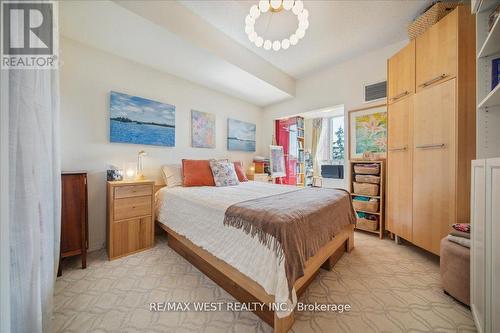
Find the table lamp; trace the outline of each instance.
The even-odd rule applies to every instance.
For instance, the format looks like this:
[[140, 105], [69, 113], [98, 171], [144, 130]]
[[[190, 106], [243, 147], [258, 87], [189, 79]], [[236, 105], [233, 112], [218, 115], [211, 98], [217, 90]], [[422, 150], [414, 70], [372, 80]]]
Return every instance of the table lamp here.
[[139, 151], [137, 159], [137, 167], [136, 178], [137, 180], [141, 180], [145, 179], [145, 177], [143, 173], [143, 156], [146, 156], [147, 154], [144, 150], [140, 150], [142, 151]]

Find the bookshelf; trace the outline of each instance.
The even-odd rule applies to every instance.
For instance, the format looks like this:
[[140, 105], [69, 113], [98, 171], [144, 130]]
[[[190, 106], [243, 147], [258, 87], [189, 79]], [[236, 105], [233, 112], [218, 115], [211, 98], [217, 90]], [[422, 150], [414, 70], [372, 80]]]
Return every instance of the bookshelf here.
[[493, 61], [500, 58], [500, 15], [494, 19], [490, 19], [490, 15], [500, 4], [500, 0], [476, 0], [471, 3], [472, 10], [476, 15], [476, 53], [477, 57], [476, 66], [477, 93], [476, 128], [476, 154], [478, 159], [499, 157], [500, 155], [500, 125], [500, 83], [493, 87]]
[[[353, 206], [358, 219], [356, 230], [377, 234], [381, 240], [383, 239], [385, 231], [385, 160], [375, 160], [371, 161], [365, 160], [350, 160], [351, 170], [351, 176], [350, 191], [353, 201]], [[378, 172], [374, 173], [359, 171], [358, 165], [378, 165]], [[375, 187], [375, 185], [379, 187], [376, 193], [372, 192]], [[371, 227], [375, 225], [374, 220], [376, 220], [376, 229]], [[379, 202], [374, 209], [375, 201]], [[378, 183], [375, 181], [378, 177]], [[364, 218], [369, 221], [363, 221]], [[355, 176], [363, 176], [358, 178]], [[368, 179], [360, 179], [364, 177]]]
[[296, 174], [297, 182], [296, 182], [298, 186], [305, 186], [305, 146], [304, 117], [296, 117], [297, 127], [297, 162], [296, 166], [297, 170]]
[[301, 186], [305, 186], [306, 175], [305, 160], [305, 150], [304, 127], [304, 118], [299, 116], [289, 118], [276, 120], [275, 125], [276, 141], [277, 145], [282, 146], [284, 151], [285, 159], [286, 176], [281, 179], [281, 183], [285, 184]]

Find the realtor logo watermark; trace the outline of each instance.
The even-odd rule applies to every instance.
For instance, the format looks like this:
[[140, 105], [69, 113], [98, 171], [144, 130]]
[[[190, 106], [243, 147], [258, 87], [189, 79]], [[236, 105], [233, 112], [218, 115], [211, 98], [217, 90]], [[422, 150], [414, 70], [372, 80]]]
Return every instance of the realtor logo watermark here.
[[56, 24], [57, 17], [56, 8], [56, 3], [53, 1], [38, 1], [34, 2], [26, 1], [2, 1], [1, 6], [2, 29], [1, 36], [1, 69], [53, 69], [58, 67], [58, 52]]
[[249, 302], [245, 303], [235, 302], [187, 302], [165, 301], [163, 302], [155, 302], [149, 303], [149, 311], [154, 312], [218, 312], [222, 311], [243, 312], [268, 311], [275, 311], [286, 312], [294, 310], [298, 312], [333, 312], [341, 314], [345, 312], [350, 312], [352, 308], [350, 304], [346, 303], [306, 303], [298, 302], [294, 307], [287, 303], [283, 302], [264, 303], [260, 302]]

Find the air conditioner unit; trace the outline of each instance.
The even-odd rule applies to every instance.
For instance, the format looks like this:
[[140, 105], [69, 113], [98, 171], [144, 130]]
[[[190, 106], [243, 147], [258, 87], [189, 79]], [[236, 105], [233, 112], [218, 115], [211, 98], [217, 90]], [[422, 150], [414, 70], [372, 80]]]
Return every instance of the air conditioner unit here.
[[387, 81], [383, 81], [377, 83], [365, 85], [364, 88], [364, 102], [366, 103], [381, 100], [386, 98], [387, 96]]

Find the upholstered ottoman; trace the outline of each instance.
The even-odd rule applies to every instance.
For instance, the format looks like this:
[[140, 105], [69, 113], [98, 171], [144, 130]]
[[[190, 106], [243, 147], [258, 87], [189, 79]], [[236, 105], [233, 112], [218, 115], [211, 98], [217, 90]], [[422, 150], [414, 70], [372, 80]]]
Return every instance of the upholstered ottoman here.
[[442, 283], [444, 291], [459, 301], [470, 306], [470, 249], [450, 241], [446, 237], [441, 240], [440, 263], [440, 270]]

